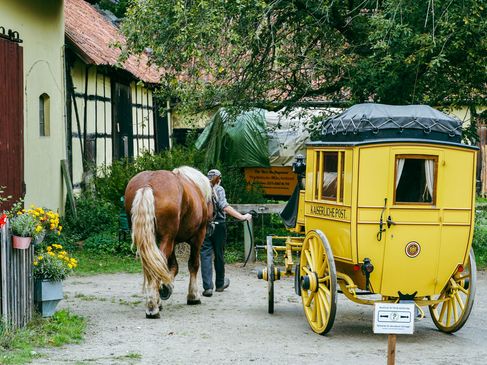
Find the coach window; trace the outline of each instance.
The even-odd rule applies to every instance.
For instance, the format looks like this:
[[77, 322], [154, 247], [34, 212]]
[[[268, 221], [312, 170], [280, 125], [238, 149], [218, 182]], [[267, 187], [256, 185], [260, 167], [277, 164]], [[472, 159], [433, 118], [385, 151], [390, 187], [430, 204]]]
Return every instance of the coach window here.
[[400, 204], [435, 204], [436, 194], [437, 166], [437, 156], [413, 155], [397, 155], [395, 166], [395, 195], [394, 202]]
[[321, 152], [321, 151], [317, 153], [316, 164], [317, 168], [316, 175], [316, 186], [315, 197], [321, 200], [330, 200], [339, 202], [343, 202], [343, 188], [344, 166], [344, 152], [330, 151]]

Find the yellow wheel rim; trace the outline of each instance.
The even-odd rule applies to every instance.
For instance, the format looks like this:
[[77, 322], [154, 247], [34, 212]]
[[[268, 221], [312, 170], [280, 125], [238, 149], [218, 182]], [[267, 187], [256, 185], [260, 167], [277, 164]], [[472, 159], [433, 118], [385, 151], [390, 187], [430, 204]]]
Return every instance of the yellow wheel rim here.
[[336, 310], [336, 273], [334, 261], [329, 244], [324, 234], [319, 231], [310, 231], [307, 235], [303, 243], [300, 259], [301, 292], [303, 307], [307, 320], [314, 332], [321, 334], [327, 333], [331, 328], [334, 321]]

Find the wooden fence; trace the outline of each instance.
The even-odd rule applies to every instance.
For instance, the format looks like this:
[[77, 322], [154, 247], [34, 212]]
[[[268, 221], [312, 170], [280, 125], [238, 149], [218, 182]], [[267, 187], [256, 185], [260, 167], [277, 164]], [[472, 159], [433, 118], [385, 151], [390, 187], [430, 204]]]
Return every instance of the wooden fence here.
[[19, 328], [25, 326], [32, 318], [34, 310], [33, 286], [34, 284], [32, 266], [34, 251], [33, 245], [24, 250], [12, 248], [11, 237], [9, 233], [8, 222], [0, 230], [0, 319], [10, 328]]

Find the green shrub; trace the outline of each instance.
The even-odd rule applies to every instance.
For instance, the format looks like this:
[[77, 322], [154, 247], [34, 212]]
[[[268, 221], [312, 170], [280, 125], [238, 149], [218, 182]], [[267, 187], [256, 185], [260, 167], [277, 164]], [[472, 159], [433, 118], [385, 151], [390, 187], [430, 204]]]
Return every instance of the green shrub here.
[[476, 257], [477, 262], [480, 267], [487, 267], [487, 213], [483, 210], [479, 210], [481, 211], [477, 211], [475, 222], [473, 242], [473, 246]]
[[82, 196], [76, 199], [77, 216], [76, 218], [68, 207], [65, 218], [63, 223], [65, 236], [68, 243], [84, 240], [98, 233], [105, 232], [117, 232], [118, 228], [118, 209], [111, 203], [98, 199], [91, 198], [86, 196]]
[[135, 253], [131, 248], [131, 242], [130, 235], [124, 240], [118, 240], [118, 235], [112, 232], [102, 232], [89, 237], [84, 241], [83, 246], [83, 250], [88, 252], [99, 253], [106, 253], [118, 255], [132, 255]]
[[142, 171], [152, 170], [171, 170], [182, 165], [186, 165], [194, 167], [204, 171], [205, 167], [203, 163], [204, 152], [197, 150], [193, 147], [175, 146], [173, 149], [164, 151], [158, 154], [144, 153], [132, 162], [126, 160], [120, 161], [116, 161], [110, 166], [104, 166], [100, 168], [94, 181], [96, 193], [99, 198], [117, 204], [120, 198], [124, 194], [126, 186], [129, 180], [138, 173]]

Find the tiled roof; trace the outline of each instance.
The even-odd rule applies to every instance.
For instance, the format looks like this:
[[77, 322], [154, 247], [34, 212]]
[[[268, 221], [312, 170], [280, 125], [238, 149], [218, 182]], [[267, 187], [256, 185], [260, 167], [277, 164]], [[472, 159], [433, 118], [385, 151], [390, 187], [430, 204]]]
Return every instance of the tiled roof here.
[[[119, 49], [112, 46], [117, 42], [123, 44], [125, 39], [117, 27], [115, 26], [91, 5], [83, 0], [65, 0], [65, 32], [67, 37], [77, 48], [81, 52], [84, 59], [88, 62], [97, 65], [104, 65], [115, 66], [120, 53]], [[158, 83], [160, 79], [160, 74], [154, 66], [148, 66], [147, 62], [148, 60], [147, 55], [143, 54], [140, 57], [130, 56], [126, 62], [121, 67], [140, 80], [149, 83]]]

